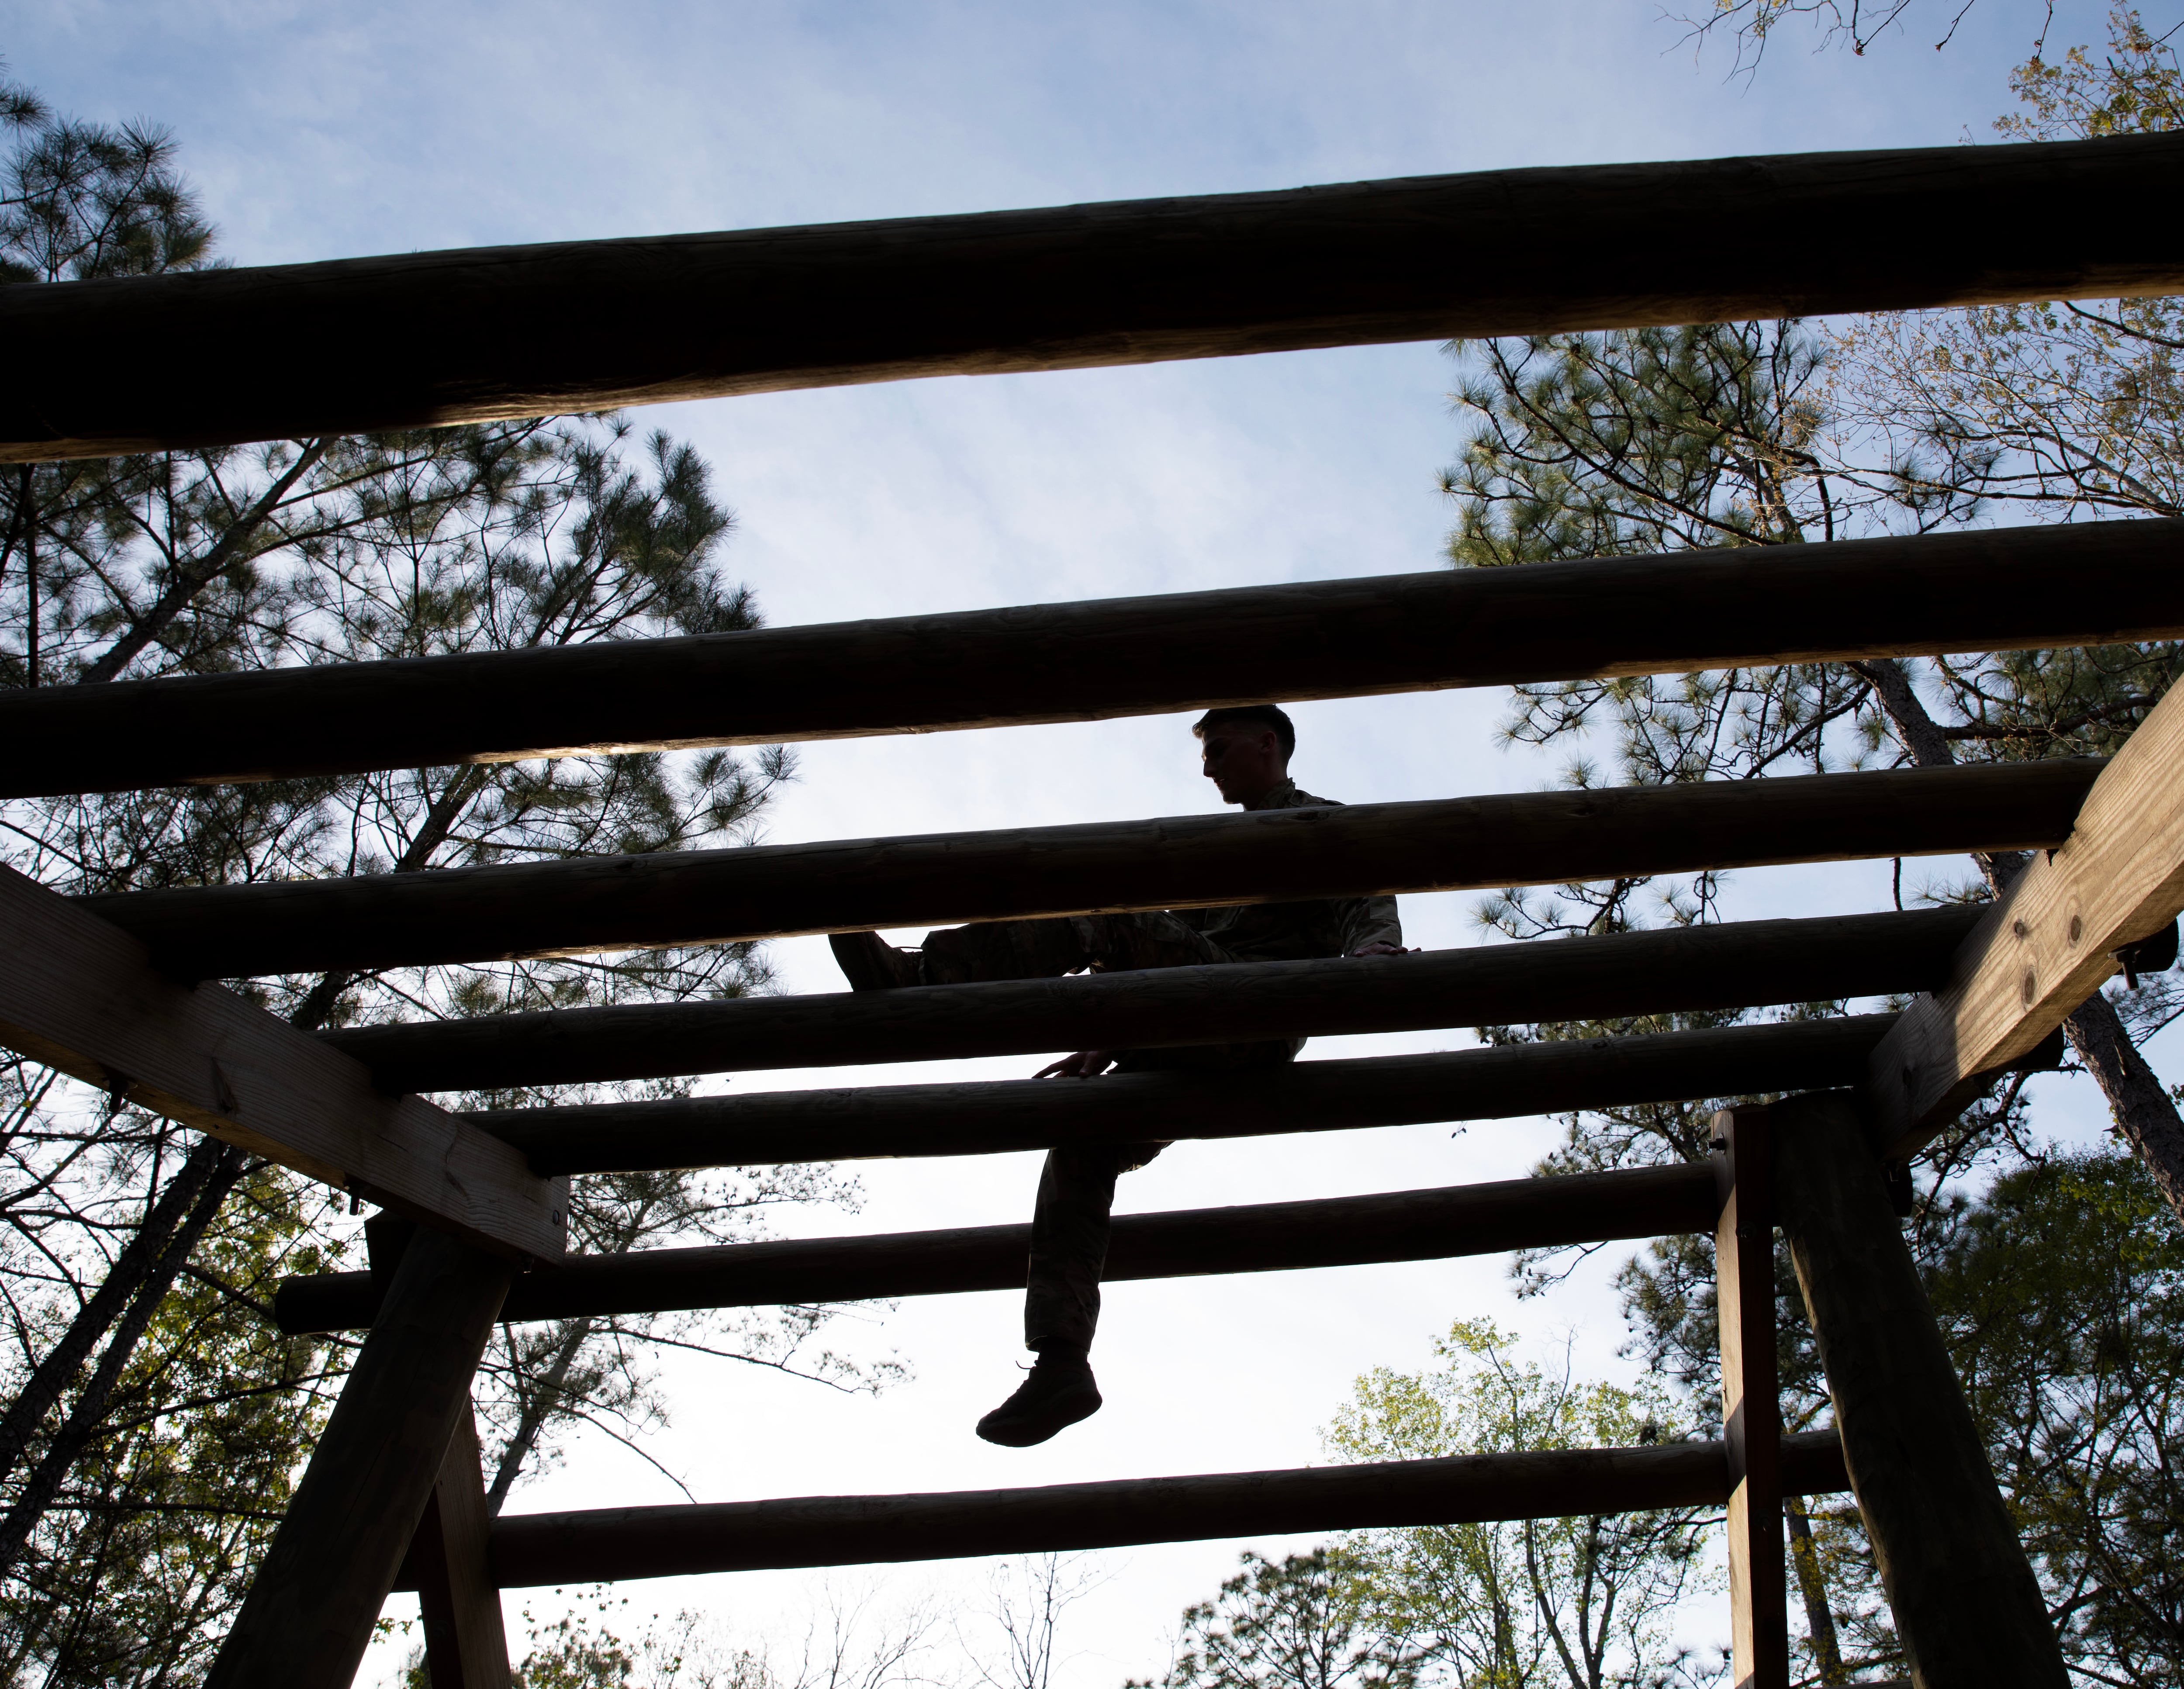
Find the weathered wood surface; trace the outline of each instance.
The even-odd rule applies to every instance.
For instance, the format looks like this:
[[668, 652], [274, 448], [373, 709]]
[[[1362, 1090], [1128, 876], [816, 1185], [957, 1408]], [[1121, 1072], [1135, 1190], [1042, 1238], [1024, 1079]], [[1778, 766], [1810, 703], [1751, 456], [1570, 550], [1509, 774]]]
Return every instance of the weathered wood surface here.
[[474, 1414], [460, 1413], [440, 1472], [422, 1515], [399, 1581], [414, 1586], [419, 1596], [427, 1670], [433, 1689], [510, 1689], [510, 1670], [503, 1610], [490, 1566], [491, 1514], [487, 1506]]
[[[1713, 1173], [1708, 1168], [1678, 1166], [1301, 1201], [1117, 1217], [1103, 1279], [1112, 1281], [1452, 1258], [1527, 1248], [1712, 1230], [1716, 1205]], [[566, 1257], [554, 1270], [524, 1275], [510, 1292], [503, 1318], [524, 1320], [729, 1307], [812, 1303], [1022, 1288], [1031, 1239], [1028, 1224], [640, 1251], [615, 1257]], [[358, 1328], [370, 1324], [379, 1294], [368, 1272], [289, 1278], [275, 1295], [276, 1318], [289, 1333]]]
[[1953, 1118], [1979, 1090], [1975, 1076], [2001, 1067], [2045, 1037], [2119, 970], [2114, 951], [2162, 929], [2184, 911], [2184, 690], [2172, 690], [2136, 730], [2094, 783], [2067, 839], [2035, 856], [1959, 948], [1947, 988], [1914, 1002], [1871, 1060], [1867, 1089], [1886, 1154], [1898, 1158], [1914, 1151]]
[[1731, 1684], [1737, 1689], [1789, 1689], [1780, 1419], [1777, 1383], [1771, 1151], [1768, 1110], [1762, 1106], [1719, 1111], [1713, 1118], [1714, 1169], [1721, 1206], [1715, 1229], [1718, 1323], [1724, 1413], [1724, 1445], [1730, 1487], [1724, 1518], [1731, 1613]]
[[[1455, 337], [2184, 290], [2184, 234], [2144, 210], [2184, 193], [2184, 148], [2174, 137], [2148, 135], [2087, 142], [1562, 167], [888, 221], [433, 253], [13, 288], [0, 296], [0, 334], [20, 353], [0, 417], [0, 460], [25, 460], [591, 410], [709, 396], [921, 376], [1035, 371]], [[2026, 224], [2025, 203], [2070, 207], [2067, 242]], [[1696, 226], [1736, 228], [1734, 242], [1691, 242]], [[197, 353], [215, 343], [227, 354], [212, 368]]]
[[1261, 1072], [1113, 1073], [1090, 1083], [1026, 1080], [859, 1087], [509, 1111], [466, 1117], [526, 1153], [535, 1172], [563, 1173], [1011, 1152], [1085, 1143], [1213, 1139], [1556, 1113], [1574, 1109], [1854, 1084], [1893, 1016], [1870, 1016], [1467, 1050], [1440, 1054], [1312, 1062]]
[[310, 666], [0, 694], [0, 798], [630, 750], [787, 741], [1111, 717], [1246, 701], [1332, 697], [1775, 663], [2184, 637], [2184, 576], [2172, 567], [2184, 521], [2142, 520], [1422, 573], [638, 641]]
[[208, 1689], [288, 1689], [296, 1685], [346, 1685], [354, 1675], [439, 1475], [456, 1427], [469, 1413], [471, 1382], [514, 1272], [512, 1264], [448, 1235], [420, 1228], [394, 1269], [380, 1321], [363, 1346], [237, 1619], [206, 1680]]
[[2059, 844], [2066, 835], [2099, 763], [2062, 761], [1545, 793], [615, 857], [112, 895], [85, 900], [87, 906], [146, 940], [165, 967], [203, 978], [438, 963], [1008, 918], [1564, 882], [1616, 876]]
[[184, 989], [155, 970], [142, 942], [68, 898], [0, 867], [0, 1045], [316, 1179], [356, 1192], [503, 1253], [555, 1258], [565, 1246], [566, 1182], [536, 1176], [520, 1153], [463, 1119], [415, 1097], [382, 1094], [363, 1064], [217, 985]]
[[1770, 1109], [1777, 1218], [1786, 1237], [1829, 1385], [1847, 1471], [1873, 1549], [1917, 1689], [2061, 1689], [2068, 1681], [2043, 1600], [1998, 1489], [1867, 1140], [1870, 1126], [1848, 1093], [1793, 1096]]
[[1121, 973], [1047, 980], [577, 1010], [348, 1029], [324, 1035], [335, 1047], [363, 1061], [387, 1090], [479, 1090], [742, 1070], [883, 1062], [1507, 1023], [1829, 1000], [1936, 987], [1978, 911], [1950, 909], [1716, 925], [1411, 955]]
[[[833, 1497], [501, 1516], [493, 1528], [493, 1568], [505, 1587], [767, 1569], [871, 1564], [1078, 1550], [1157, 1542], [1719, 1505], [1728, 1491], [1723, 1445], [1706, 1442], [1642, 1447], [1523, 1452], [952, 1493]], [[1829, 1493], [1847, 1487], [1832, 1433], [1785, 1439], [1785, 1480], [1798, 1493]]]

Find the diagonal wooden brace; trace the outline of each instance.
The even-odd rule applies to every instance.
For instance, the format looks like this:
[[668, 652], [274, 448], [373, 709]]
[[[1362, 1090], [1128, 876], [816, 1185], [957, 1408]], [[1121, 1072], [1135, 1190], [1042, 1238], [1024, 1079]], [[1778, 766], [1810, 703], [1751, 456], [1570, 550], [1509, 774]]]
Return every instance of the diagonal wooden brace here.
[[390, 1096], [375, 1089], [368, 1068], [230, 991], [209, 983], [186, 989], [158, 973], [142, 942], [26, 877], [0, 867], [0, 1045], [309, 1177], [360, 1195], [505, 1257], [556, 1261], [565, 1251], [567, 1181], [534, 1175], [522, 1155], [470, 1123], [413, 1095]]

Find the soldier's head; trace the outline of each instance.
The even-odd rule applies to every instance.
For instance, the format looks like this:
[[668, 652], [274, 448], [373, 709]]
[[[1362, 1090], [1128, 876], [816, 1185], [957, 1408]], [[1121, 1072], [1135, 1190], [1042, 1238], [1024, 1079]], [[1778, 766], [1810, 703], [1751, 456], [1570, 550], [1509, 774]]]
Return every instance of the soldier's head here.
[[1284, 711], [1272, 704], [1213, 708], [1194, 724], [1193, 731], [1201, 743], [1203, 773], [1214, 782], [1224, 802], [1248, 805], [1256, 803], [1287, 778], [1287, 766], [1295, 745], [1295, 727]]

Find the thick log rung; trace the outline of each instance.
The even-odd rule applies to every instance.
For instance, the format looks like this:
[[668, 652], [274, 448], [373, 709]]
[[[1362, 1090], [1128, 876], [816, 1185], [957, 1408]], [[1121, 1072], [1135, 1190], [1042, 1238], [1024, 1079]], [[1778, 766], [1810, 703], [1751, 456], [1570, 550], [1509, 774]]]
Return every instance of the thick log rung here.
[[[1399, 341], [2184, 290], [2184, 232], [2145, 210], [2184, 194], [2184, 145], [2173, 135], [2141, 135], [2070, 143], [1857, 152], [1505, 170], [1255, 192], [838, 225], [443, 252], [17, 288], [0, 307], [12, 367], [0, 417], [0, 460], [48, 459], [604, 409], [624, 404], [908, 377], [1058, 369]], [[2070, 208], [2069, 240], [2023, 218], [2026, 204]], [[1691, 241], [1693, 227], [1736, 228], [1734, 242]]]
[[[1117, 1217], [1103, 1278], [1116, 1280], [1282, 1270], [1459, 1257], [1528, 1248], [1712, 1231], [1715, 1211], [1713, 1174], [1703, 1165], [1513, 1180], [1373, 1196]], [[564, 1264], [518, 1279], [502, 1314], [515, 1321], [745, 1306], [800, 1304], [1022, 1288], [1031, 1228], [1011, 1225], [643, 1251], [618, 1257], [566, 1257]], [[379, 1295], [368, 1272], [289, 1278], [275, 1296], [276, 1318], [289, 1334], [370, 1325]]]
[[2066, 837], [2099, 763], [2053, 761], [1519, 794], [631, 856], [121, 894], [85, 900], [94, 912], [136, 934], [176, 971], [202, 978], [415, 965], [1009, 918], [1529, 884], [1774, 864], [2053, 846]]
[[[1295, 1469], [1145, 1479], [989, 1491], [803, 1498], [501, 1516], [492, 1528], [492, 1561], [500, 1586], [516, 1587], [761, 1569], [887, 1563], [1092, 1549], [1159, 1542], [1720, 1505], [1730, 1494], [1724, 1445], [1703, 1442], [1635, 1447], [1515, 1452]], [[1836, 1493], [1848, 1488], [1835, 1433], [1823, 1430], [1782, 1439], [1785, 1488], [1793, 1494]]]
[[[483, 1090], [746, 1070], [886, 1062], [1451, 1028], [1815, 1001], [1920, 990], [1936, 985], [1979, 911], [1955, 908], [1688, 928], [1407, 956], [1128, 972], [1050, 980], [599, 1008], [356, 1028], [326, 1034], [328, 1043], [365, 1063], [387, 1092]], [[1726, 1083], [1701, 1088], [1706, 1095], [1736, 1094]]]
[[1559, 1041], [1427, 1055], [1315, 1062], [1242, 1073], [1109, 1074], [1093, 1084], [1028, 1080], [833, 1089], [511, 1111], [466, 1117], [523, 1152], [541, 1174], [1012, 1152], [1084, 1143], [1214, 1139], [1556, 1113], [1576, 1109], [1847, 1085], [1856, 1082], [1895, 1017], [1873, 1015], [1579, 1041]]
[[0, 696], [0, 798], [618, 750], [777, 742], [1113, 717], [1246, 701], [1351, 696], [1754, 665], [2147, 640], [2184, 636], [2184, 573], [2171, 568], [2184, 521], [2143, 520], [1422, 573], [637, 641], [19, 691]]

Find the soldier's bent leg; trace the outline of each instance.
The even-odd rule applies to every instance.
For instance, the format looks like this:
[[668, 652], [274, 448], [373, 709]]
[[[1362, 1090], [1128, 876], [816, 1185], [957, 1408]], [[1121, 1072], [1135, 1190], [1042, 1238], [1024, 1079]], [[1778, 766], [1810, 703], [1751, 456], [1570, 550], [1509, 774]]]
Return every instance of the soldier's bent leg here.
[[1065, 917], [1039, 920], [994, 922], [929, 932], [922, 948], [924, 984], [948, 984], [998, 980], [1054, 978], [1089, 967], [1094, 961], [1073, 922]]
[[1123, 1146], [1100, 1145], [1059, 1147], [1050, 1150], [1039, 1183], [1033, 1222], [1025, 1309], [1025, 1346], [1043, 1352], [1056, 1346], [1081, 1353], [1089, 1350], [1101, 1307], [1100, 1284], [1107, 1250], [1117, 1175], [1144, 1166], [1167, 1146], [1163, 1142]]

